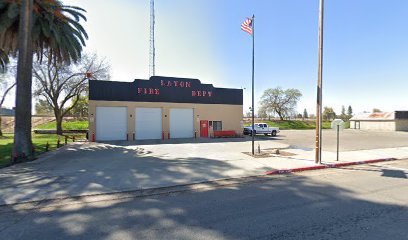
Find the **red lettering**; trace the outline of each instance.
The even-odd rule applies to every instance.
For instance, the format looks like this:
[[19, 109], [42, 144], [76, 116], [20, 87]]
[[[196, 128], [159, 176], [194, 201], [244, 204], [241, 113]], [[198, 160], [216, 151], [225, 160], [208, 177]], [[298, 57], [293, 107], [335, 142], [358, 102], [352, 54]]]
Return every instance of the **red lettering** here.
[[149, 94], [154, 94], [154, 89], [153, 88], [149, 88]]
[[201, 93], [201, 91], [197, 91], [197, 96], [202, 96]]
[[144, 88], [144, 94], [148, 94], [148, 89], [146, 88]]
[[168, 87], [172, 87], [172, 85], [171, 81], [168, 81], [167, 84]]
[[180, 87], [182, 87], [182, 89], [185, 85], [185, 84], [182, 80], [180, 83]]
[[195, 97], [196, 95], [196, 91], [192, 91], [192, 96]]
[[177, 87], [178, 87], [178, 81], [174, 81], [174, 86]]
[[138, 94], [141, 94], [143, 90], [142, 88], [138, 88]]
[[204, 97], [206, 96], [207, 92], [205, 91], [202, 92], [202, 93]]
[[190, 88], [191, 86], [191, 82], [186, 82], [185, 85], [186, 83], [186, 88]]
[[209, 98], [210, 97], [212, 97], [212, 92], [210, 90], [208, 93]]
[[161, 79], [161, 86], [166, 86], [163, 79], [162, 81]]
[[159, 89], [156, 88], [155, 91], [155, 95], [159, 95]]

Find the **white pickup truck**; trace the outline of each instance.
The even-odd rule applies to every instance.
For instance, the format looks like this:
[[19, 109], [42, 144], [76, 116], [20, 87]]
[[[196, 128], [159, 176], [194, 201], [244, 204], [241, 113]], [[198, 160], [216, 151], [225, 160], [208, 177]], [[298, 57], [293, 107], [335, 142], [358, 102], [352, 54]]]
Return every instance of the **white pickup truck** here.
[[[254, 134], [263, 134], [266, 136], [270, 134], [271, 136], [275, 136], [280, 132], [279, 128], [275, 127], [268, 127], [268, 125], [264, 123], [255, 123], [254, 126]], [[252, 125], [244, 127], [244, 135], [252, 135]]]

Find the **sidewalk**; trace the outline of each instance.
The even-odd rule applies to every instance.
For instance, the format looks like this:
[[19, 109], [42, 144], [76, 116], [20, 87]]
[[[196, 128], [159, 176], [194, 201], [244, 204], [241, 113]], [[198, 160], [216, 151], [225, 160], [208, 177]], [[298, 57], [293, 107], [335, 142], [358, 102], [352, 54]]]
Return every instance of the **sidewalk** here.
[[[164, 187], [233, 178], [264, 175], [271, 171], [315, 166], [314, 161], [314, 150], [309, 150], [292, 148], [288, 145], [273, 140], [261, 142], [261, 149], [279, 148], [283, 151], [296, 154], [288, 157], [278, 156], [263, 158], [255, 158], [242, 153], [251, 150], [251, 141], [225, 142], [221, 141], [205, 142], [153, 144], [140, 145], [115, 143], [98, 143], [72, 144], [47, 154], [32, 162], [15, 165], [7, 168], [0, 169], [0, 205], [49, 199], [137, 190]], [[389, 158], [403, 159], [408, 157], [408, 147], [341, 152], [339, 162], [349, 162]], [[336, 158], [336, 152], [322, 152], [323, 163], [334, 163]]]

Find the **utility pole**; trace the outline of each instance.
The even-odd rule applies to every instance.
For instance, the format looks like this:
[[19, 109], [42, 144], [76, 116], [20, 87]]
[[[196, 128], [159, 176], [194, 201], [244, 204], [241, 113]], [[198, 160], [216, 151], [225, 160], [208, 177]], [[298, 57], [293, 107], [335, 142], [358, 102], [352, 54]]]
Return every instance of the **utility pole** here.
[[150, 60], [149, 69], [149, 77], [154, 76], [155, 76], [155, 32], [154, 27], [155, 29], [155, 19], [154, 4], [154, 0], [150, 0], [150, 45], [149, 62]]
[[321, 164], [322, 132], [322, 87], [323, 53], [323, 34], [324, 12], [324, 0], [320, 0], [319, 12], [319, 16], [318, 39], [318, 75], [317, 92], [317, 96], [316, 119], [316, 139], [315, 160], [315, 164]]

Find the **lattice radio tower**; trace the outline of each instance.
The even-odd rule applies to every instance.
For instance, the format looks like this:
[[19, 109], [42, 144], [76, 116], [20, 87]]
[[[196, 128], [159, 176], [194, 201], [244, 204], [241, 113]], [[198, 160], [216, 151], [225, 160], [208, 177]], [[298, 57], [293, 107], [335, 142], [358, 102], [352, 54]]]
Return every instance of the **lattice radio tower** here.
[[155, 33], [154, 29], [155, 23], [154, 3], [154, 0], [150, 0], [150, 45], [149, 62], [150, 60], [149, 67], [149, 77], [154, 76], [155, 74], [155, 36], [154, 38]]

